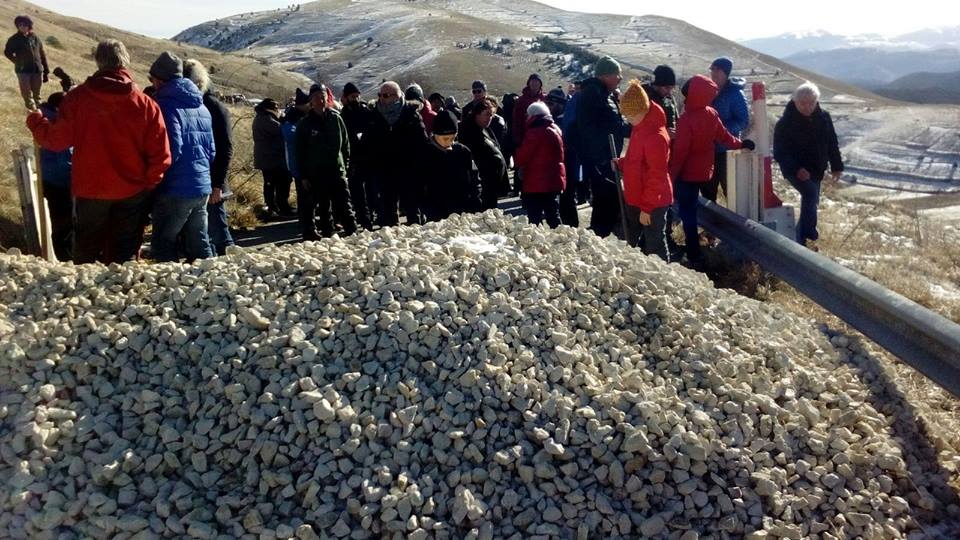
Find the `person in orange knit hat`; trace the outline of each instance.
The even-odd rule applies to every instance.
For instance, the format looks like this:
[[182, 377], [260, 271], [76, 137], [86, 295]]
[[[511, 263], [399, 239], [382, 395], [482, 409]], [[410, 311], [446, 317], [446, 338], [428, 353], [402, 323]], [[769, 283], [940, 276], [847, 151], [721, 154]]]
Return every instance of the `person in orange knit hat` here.
[[651, 103], [639, 80], [632, 80], [621, 98], [621, 113], [633, 125], [626, 156], [614, 162], [623, 173], [625, 208], [627, 224], [626, 240], [633, 246], [641, 245], [640, 240], [642, 235], [642, 248], [645, 254], [655, 254], [669, 262], [669, 252], [667, 246], [667, 211], [673, 200], [669, 171], [670, 138], [666, 128], [666, 115], [659, 105]]

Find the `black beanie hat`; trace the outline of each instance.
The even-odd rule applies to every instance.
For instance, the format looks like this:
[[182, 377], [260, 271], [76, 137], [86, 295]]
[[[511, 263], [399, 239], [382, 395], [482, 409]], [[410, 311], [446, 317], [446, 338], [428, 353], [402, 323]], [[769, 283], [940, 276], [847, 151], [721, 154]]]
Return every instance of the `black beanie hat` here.
[[658, 65], [654, 70], [654, 80], [652, 84], [655, 86], [676, 86], [676, 77], [673, 69], [665, 65]]
[[550, 90], [546, 97], [547, 102], [551, 101], [560, 104], [565, 104], [567, 100], [567, 97], [561, 87], [557, 87], [551, 90]]
[[343, 88], [342, 97], [346, 97], [353, 94], [359, 94], [360, 91], [356, 85], [351, 82], [347, 82]]
[[472, 90], [487, 90], [486, 84], [481, 80], [475, 80], [472, 84]]
[[298, 87], [295, 93], [295, 106], [304, 106], [310, 102], [310, 96]]
[[444, 110], [445, 111], [440, 111], [434, 120], [433, 127], [433, 133], [436, 135], [453, 135], [458, 133], [458, 121], [456, 117], [452, 112]]
[[538, 73], [534, 73], [529, 76], [527, 81], [526, 86], [529, 87], [530, 81], [535, 80], [539, 81], [541, 84], [541, 89], [543, 86], [543, 82], [541, 78]]

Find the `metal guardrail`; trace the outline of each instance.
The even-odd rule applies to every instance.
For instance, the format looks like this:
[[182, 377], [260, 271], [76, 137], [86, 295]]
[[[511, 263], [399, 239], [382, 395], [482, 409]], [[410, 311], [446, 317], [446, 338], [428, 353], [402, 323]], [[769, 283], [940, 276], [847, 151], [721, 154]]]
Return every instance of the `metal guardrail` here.
[[714, 203], [701, 199], [698, 212], [700, 224], [710, 232], [792, 286], [954, 395], [960, 397], [960, 326], [871, 280], [803, 247], [756, 222], [738, 215]]

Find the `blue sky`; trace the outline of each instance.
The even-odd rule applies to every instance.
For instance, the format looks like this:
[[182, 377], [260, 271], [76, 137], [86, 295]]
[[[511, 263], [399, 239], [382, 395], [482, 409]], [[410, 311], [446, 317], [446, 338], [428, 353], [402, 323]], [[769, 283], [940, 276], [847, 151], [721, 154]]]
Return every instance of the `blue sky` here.
[[[960, 10], [946, 8], [949, 2], [926, 0], [912, 0], [908, 9], [901, 6], [879, 11], [875, 0], [838, 1], [834, 0], [804, 0], [789, 2], [758, 2], [759, 9], [751, 10], [748, 3], [717, 0], [702, 2], [693, 0], [650, 2], [631, 0], [547, 0], [542, 3], [569, 10], [639, 15], [652, 14], [677, 18], [730, 39], [740, 39], [771, 36], [786, 32], [821, 29], [840, 34], [876, 33], [899, 34], [930, 27], [960, 26]], [[171, 37], [181, 30], [204, 21], [239, 13], [285, 7], [296, 2], [288, 0], [32, 0], [34, 3], [65, 14], [79, 17], [155, 37]]]

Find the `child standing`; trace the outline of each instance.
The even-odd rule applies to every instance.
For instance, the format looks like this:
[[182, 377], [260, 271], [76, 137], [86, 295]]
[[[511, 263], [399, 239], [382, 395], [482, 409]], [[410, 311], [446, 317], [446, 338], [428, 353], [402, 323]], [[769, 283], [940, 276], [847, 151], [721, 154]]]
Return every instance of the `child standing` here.
[[633, 127], [626, 156], [615, 162], [623, 173], [627, 223], [627, 241], [634, 247], [640, 245], [641, 234], [643, 238], [642, 250], [646, 255], [655, 254], [669, 263], [669, 253], [667, 245], [667, 212], [673, 201], [669, 170], [670, 140], [666, 127], [666, 115], [659, 105], [650, 101], [639, 80], [632, 80], [621, 98], [621, 112]]
[[[72, 148], [59, 152], [40, 148], [40, 171], [43, 183], [43, 194], [50, 210], [51, 235], [54, 252], [58, 260], [63, 262], [72, 260], [73, 206], [71, 194]], [[44, 117], [52, 122], [56, 121], [60, 105], [64, 97], [64, 93], [58, 92], [49, 96], [46, 102], [40, 105], [40, 110]]]

